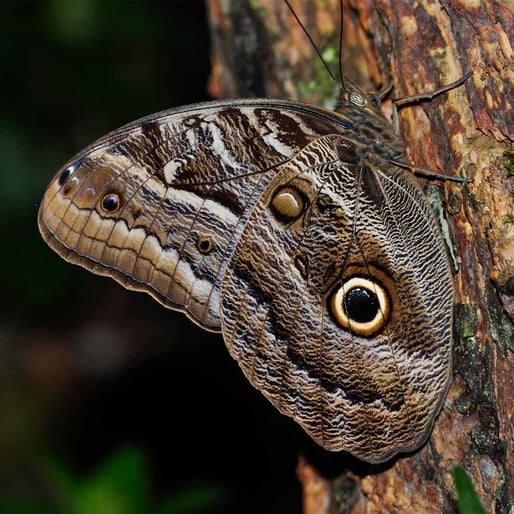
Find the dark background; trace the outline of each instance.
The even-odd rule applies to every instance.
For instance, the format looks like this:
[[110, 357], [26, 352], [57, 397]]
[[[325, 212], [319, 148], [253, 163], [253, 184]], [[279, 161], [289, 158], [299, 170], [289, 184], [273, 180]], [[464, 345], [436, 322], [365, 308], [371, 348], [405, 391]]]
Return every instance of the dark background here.
[[168, 107], [207, 100], [206, 85], [209, 72], [209, 44], [205, 8], [200, 2], [152, 2], [47, 0], [39, 2], [0, 2], [0, 241], [0, 280], [2, 308], [0, 318], [0, 512], [6, 500], [30, 500], [50, 511], [58, 510], [55, 478], [42, 463], [49, 459], [63, 464], [77, 480], [92, 475], [101, 463], [127, 444], [139, 448], [148, 460], [151, 502], [156, 505], [165, 497], [182, 496], [181, 510], [195, 512], [293, 512], [301, 510], [301, 492], [295, 473], [299, 448], [309, 447], [300, 428], [280, 414], [248, 383], [225, 349], [221, 336], [204, 332], [180, 314], [165, 310], [148, 296], [129, 292], [109, 279], [97, 277], [60, 259], [41, 240], [36, 223], [38, 204], [49, 181], [65, 161], [95, 139], [129, 121]]

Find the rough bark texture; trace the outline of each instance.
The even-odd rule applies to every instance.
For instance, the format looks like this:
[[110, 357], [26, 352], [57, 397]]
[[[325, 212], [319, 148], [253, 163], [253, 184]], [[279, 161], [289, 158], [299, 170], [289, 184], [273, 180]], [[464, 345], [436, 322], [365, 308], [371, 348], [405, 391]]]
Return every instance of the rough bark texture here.
[[[363, 466], [340, 457], [336, 479], [326, 476], [315, 458], [300, 457], [299, 476], [304, 488], [305, 512], [455, 512], [457, 508], [451, 471], [459, 464], [468, 471], [487, 512], [509, 513], [514, 495], [514, 357], [514, 250], [513, 159], [504, 154], [512, 148], [514, 137], [514, 69], [513, 65], [514, 11], [511, 3], [493, 0], [488, 2], [447, 0], [411, 2], [387, 0], [344, 1], [343, 73], [369, 91], [380, 91], [393, 82], [393, 98], [431, 92], [471, 71], [472, 76], [465, 85], [428, 101], [401, 108], [400, 126], [408, 154], [414, 163], [451, 175], [462, 175], [474, 179], [470, 185], [428, 183], [425, 190], [440, 220], [455, 270], [456, 303], [455, 307], [453, 384], [429, 442], [417, 453], [380, 467]], [[319, 104], [330, 104], [335, 87], [306, 37], [284, 3], [276, 0], [242, 1], [209, 0], [213, 43], [213, 69], [209, 90], [216, 97], [268, 96], [292, 98]], [[294, 1], [293, 7], [331, 66], [337, 70], [339, 22], [338, 0]], [[391, 103], [384, 102], [386, 115]]]

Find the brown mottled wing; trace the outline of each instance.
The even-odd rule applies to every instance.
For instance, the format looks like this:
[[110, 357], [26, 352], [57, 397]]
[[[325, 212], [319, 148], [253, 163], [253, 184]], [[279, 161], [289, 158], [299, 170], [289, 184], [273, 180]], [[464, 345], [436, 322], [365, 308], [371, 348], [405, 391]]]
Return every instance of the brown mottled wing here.
[[192, 105], [160, 113], [134, 122], [102, 138], [69, 161], [56, 175], [47, 189], [39, 211], [39, 228], [46, 242], [65, 259], [85, 267], [98, 274], [111, 276], [128, 288], [148, 292], [167, 307], [185, 311], [188, 316], [207, 329], [219, 330], [219, 291], [226, 264], [255, 201], [275, 173], [274, 168], [320, 135], [350, 127], [349, 121], [334, 113], [294, 102], [265, 100], [242, 100]]
[[[266, 186], [246, 222], [237, 247], [230, 260], [222, 285], [222, 330], [229, 350], [251, 382], [282, 412], [292, 417], [321, 445], [330, 450], [345, 450], [369, 462], [381, 462], [397, 453], [415, 449], [427, 438], [448, 386], [451, 352], [452, 282], [448, 261], [434, 217], [420, 189], [405, 172], [374, 155], [372, 162], [367, 147], [357, 140], [333, 135], [318, 138], [277, 169], [273, 178]], [[330, 302], [334, 292], [351, 277], [370, 277], [382, 286], [391, 302], [389, 319], [385, 325], [367, 336], [358, 335], [338, 322]], [[277, 201], [284, 189], [287, 209]], [[288, 204], [288, 195], [295, 194], [299, 201]]]

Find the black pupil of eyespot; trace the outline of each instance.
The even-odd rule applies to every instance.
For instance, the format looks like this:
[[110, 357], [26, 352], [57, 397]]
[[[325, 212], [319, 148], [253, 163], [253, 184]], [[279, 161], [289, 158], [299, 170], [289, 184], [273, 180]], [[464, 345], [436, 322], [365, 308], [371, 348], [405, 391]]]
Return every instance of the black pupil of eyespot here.
[[359, 323], [364, 323], [372, 321], [375, 318], [380, 307], [378, 299], [374, 293], [368, 289], [360, 287], [356, 287], [349, 290], [345, 295], [343, 303], [344, 310], [349, 319]]
[[103, 203], [102, 204], [105, 210], [111, 212], [116, 210], [118, 206], [118, 197], [114, 195], [108, 195], [103, 199]]
[[211, 243], [209, 240], [205, 239], [200, 241], [200, 249], [205, 252], [209, 251], [211, 247]]
[[71, 173], [70, 169], [69, 168], [65, 170], [60, 174], [58, 181], [59, 186], [62, 186], [67, 180]]

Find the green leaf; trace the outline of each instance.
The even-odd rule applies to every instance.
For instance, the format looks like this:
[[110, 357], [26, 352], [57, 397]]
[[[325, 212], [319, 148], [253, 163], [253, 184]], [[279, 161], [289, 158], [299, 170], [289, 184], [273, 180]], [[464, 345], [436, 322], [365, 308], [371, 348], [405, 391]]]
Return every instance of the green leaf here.
[[149, 470], [144, 456], [139, 449], [132, 447], [124, 447], [97, 469], [94, 474], [80, 483], [77, 489], [74, 511], [79, 514], [90, 514], [96, 512], [105, 512], [111, 514], [126, 514], [149, 511], [148, 499], [149, 487]]
[[481, 503], [479, 498], [473, 486], [471, 479], [463, 468], [459, 466], [455, 468], [453, 473], [454, 477], [454, 482], [457, 495], [459, 514], [487, 514]]
[[140, 449], [130, 446], [124, 446], [84, 478], [77, 477], [76, 473], [55, 456], [47, 454], [35, 463], [35, 470], [40, 482], [44, 486], [45, 498], [40, 500], [14, 496], [0, 497], [0, 514], [27, 514], [31, 513], [52, 514], [66, 513], [81, 514], [108, 514], [155, 513], [167, 514], [188, 512], [195, 513], [216, 511], [230, 494], [224, 484], [200, 482], [183, 486], [174, 491], [156, 508], [150, 497], [150, 473], [146, 458]]

